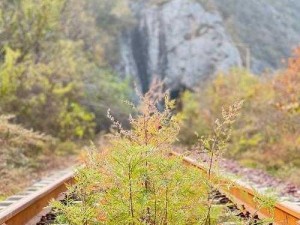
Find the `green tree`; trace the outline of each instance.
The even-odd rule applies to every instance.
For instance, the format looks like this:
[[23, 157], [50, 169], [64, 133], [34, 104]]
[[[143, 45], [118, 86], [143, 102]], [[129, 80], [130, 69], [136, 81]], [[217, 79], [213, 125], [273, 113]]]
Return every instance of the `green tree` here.
[[[124, 81], [115, 74], [111, 72], [110, 55], [115, 53], [106, 46], [115, 46], [115, 42], [121, 29], [117, 23], [126, 17], [130, 17], [129, 12], [119, 14], [115, 12], [122, 2], [116, 5], [106, 2], [98, 13], [117, 18], [111, 25], [97, 21], [97, 17], [104, 16], [100, 15], [95, 16], [94, 8], [100, 1], [56, 0], [5, 0], [0, 2], [0, 26], [1, 34], [0, 48], [2, 48], [0, 60], [0, 68], [1, 108], [3, 112], [15, 114], [17, 120], [26, 126], [54, 135], [58, 135], [62, 140], [92, 137], [96, 124], [98, 129], [107, 129], [106, 111], [108, 107], [113, 106], [119, 113], [119, 120], [129, 111], [119, 103], [130, 95], [129, 81]], [[99, 105], [105, 106], [99, 109]]]

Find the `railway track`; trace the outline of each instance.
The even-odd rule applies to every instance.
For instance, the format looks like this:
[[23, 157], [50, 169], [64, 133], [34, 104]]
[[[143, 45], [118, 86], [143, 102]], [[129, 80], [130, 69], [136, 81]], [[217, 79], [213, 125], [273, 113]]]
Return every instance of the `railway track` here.
[[27, 225], [36, 224], [39, 220], [39, 214], [47, 213], [45, 212], [51, 209], [45, 209], [48, 205], [51, 200], [55, 198], [58, 198], [60, 194], [67, 190], [67, 184], [72, 184], [74, 175], [73, 169], [68, 169], [56, 173], [36, 183], [21, 193], [10, 197], [4, 201], [0, 203], [0, 225]]
[[[219, 191], [223, 193], [230, 199], [240, 208], [245, 209], [252, 214], [257, 214], [260, 219], [270, 218], [274, 218], [274, 225], [300, 225], [300, 198], [298, 202], [279, 201], [276, 203], [274, 210], [271, 212], [265, 209], [258, 210], [258, 207], [255, 198], [256, 195], [254, 190], [252, 188], [244, 186], [244, 185], [238, 182], [234, 182], [229, 185], [224, 185], [224, 188], [221, 188]], [[202, 171], [206, 173], [207, 171], [205, 167], [192, 158], [188, 157], [183, 157], [183, 160], [186, 164], [194, 166], [198, 168]], [[181, 156], [181, 154], [176, 152], [172, 152], [172, 155], [177, 156]]]
[[[47, 214], [51, 210], [47, 207], [50, 200], [54, 198], [59, 198], [60, 194], [66, 191], [66, 186], [73, 183], [74, 181], [73, 177], [74, 173], [72, 169], [68, 169], [60, 172], [36, 183], [31, 187], [27, 189], [22, 193], [11, 197], [0, 203], [0, 225], [35, 225], [40, 219], [41, 215]], [[300, 201], [299, 204], [283, 201], [279, 201], [276, 205], [273, 213], [264, 209], [257, 211], [257, 206], [254, 198], [255, 194], [252, 189], [236, 182], [228, 188], [222, 188], [219, 191], [225, 195], [240, 208], [244, 209], [252, 214], [257, 214], [260, 219], [274, 217], [274, 225], [300, 225]], [[186, 164], [199, 168], [201, 171], [206, 172], [206, 169], [195, 160], [185, 156], [183, 159]], [[176, 156], [180, 156], [180, 153], [173, 152], [172, 155]]]

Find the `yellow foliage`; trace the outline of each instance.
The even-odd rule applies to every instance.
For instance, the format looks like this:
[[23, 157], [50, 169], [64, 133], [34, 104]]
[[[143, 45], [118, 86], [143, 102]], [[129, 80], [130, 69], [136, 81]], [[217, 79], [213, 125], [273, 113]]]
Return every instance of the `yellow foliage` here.
[[239, 69], [234, 69], [225, 74], [221, 74], [217, 76], [211, 81], [207, 82], [202, 89], [195, 93], [185, 93], [182, 98], [184, 123], [183, 123], [180, 137], [183, 142], [189, 144], [194, 143], [197, 139], [190, 130], [195, 130], [202, 135], [208, 132], [216, 118], [220, 117], [218, 109], [240, 99], [244, 99], [244, 105], [241, 111], [241, 116], [235, 123], [228, 149], [227, 155], [245, 162], [253, 160], [250, 164], [263, 167], [276, 172], [280, 170], [280, 166], [284, 164], [297, 164], [298, 156], [300, 151], [299, 146], [295, 144], [300, 134], [300, 115], [298, 106], [300, 101], [300, 62], [299, 58], [300, 52], [300, 48], [295, 50], [295, 54], [288, 62], [287, 68], [270, 77], [260, 77]]

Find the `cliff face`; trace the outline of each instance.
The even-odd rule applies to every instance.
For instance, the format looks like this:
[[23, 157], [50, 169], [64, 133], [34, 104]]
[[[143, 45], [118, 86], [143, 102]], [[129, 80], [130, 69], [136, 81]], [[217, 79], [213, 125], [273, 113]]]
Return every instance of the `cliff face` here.
[[208, 12], [199, 3], [189, 0], [173, 0], [160, 5], [155, 5], [144, 2], [134, 5], [133, 10], [138, 22], [134, 28], [125, 32], [121, 39], [120, 48], [121, 62], [120, 69], [123, 74], [128, 74], [133, 75], [140, 84], [143, 91], [146, 91], [153, 77], [157, 76], [163, 80], [169, 88], [176, 91], [182, 88], [193, 88], [197, 83], [220, 70], [226, 70], [230, 67], [240, 65], [241, 61], [239, 52], [232, 42], [231, 38], [227, 35], [223, 25], [222, 17], [216, 12]]
[[[227, 32], [235, 42], [246, 44], [250, 50], [251, 54], [251, 69], [256, 73], [260, 73], [266, 69], [277, 69], [283, 66], [282, 60], [290, 56], [291, 50], [300, 44], [300, 0], [265, 0], [261, 1], [257, 0], [211, 0], [215, 10], [221, 14]], [[241, 54], [243, 57], [243, 49], [240, 48]]]
[[253, 72], [260, 73], [267, 69], [277, 69], [283, 66], [282, 60], [289, 56], [292, 48], [300, 44], [300, 0], [266, 0], [262, 1], [254, 0], [137, 0], [132, 6], [132, 10], [137, 22], [134, 28], [125, 31], [120, 39], [120, 56], [119, 72], [124, 75], [132, 75], [140, 85], [143, 91], [146, 91], [153, 77], [157, 76], [165, 81], [168, 87], [175, 91], [184, 88], [192, 88], [204, 79], [220, 70], [225, 71], [230, 67], [248, 64]]

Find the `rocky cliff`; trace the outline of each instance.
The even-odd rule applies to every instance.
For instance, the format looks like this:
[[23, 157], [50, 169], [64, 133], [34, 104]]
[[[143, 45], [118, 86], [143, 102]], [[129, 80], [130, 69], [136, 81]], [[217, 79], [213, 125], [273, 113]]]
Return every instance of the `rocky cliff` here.
[[188, 0], [173, 0], [160, 5], [144, 2], [134, 5], [133, 9], [138, 22], [134, 28], [125, 32], [121, 40], [121, 69], [123, 73], [133, 75], [140, 83], [143, 91], [146, 91], [152, 78], [156, 76], [165, 81], [166, 85], [173, 90], [177, 90], [183, 88], [191, 88], [197, 83], [203, 79], [219, 70], [226, 70], [231, 67], [242, 64], [238, 50], [233, 44], [231, 38], [226, 34], [221, 16], [216, 12], [208, 12], [198, 3]]
[[[240, 43], [247, 46], [249, 48], [251, 56], [251, 69], [256, 73], [260, 73], [267, 69], [277, 69], [284, 66], [283, 60], [288, 58], [291, 54], [291, 50], [300, 44], [300, 0], [234, 0], [206, 0], [211, 2], [212, 10], [216, 10], [221, 14], [227, 34], [231, 36], [235, 43]], [[243, 57], [245, 56], [243, 47], [239, 49]]]
[[140, 85], [143, 91], [146, 91], [153, 77], [157, 76], [165, 81], [168, 87], [175, 91], [184, 88], [192, 88], [204, 79], [220, 70], [225, 71], [234, 66], [249, 65], [254, 72], [260, 73], [266, 69], [276, 69], [282, 66], [282, 59], [287, 58], [292, 48], [300, 42], [300, 24], [297, 20], [300, 8], [300, 0], [268, 0], [262, 1], [250, 0], [141, 0], [135, 2], [132, 6], [132, 11], [137, 21], [135, 27], [125, 30], [120, 40], [120, 60], [119, 69], [121, 74], [134, 76]]

